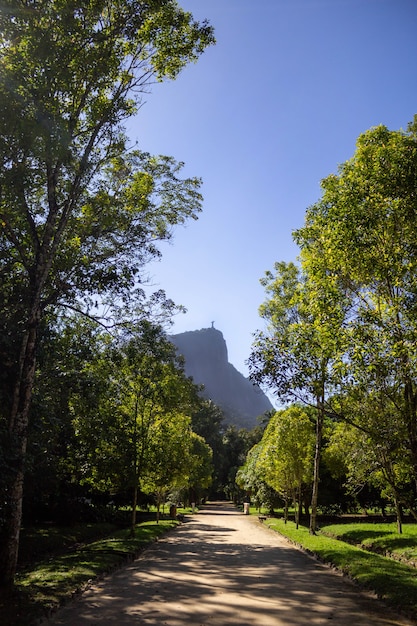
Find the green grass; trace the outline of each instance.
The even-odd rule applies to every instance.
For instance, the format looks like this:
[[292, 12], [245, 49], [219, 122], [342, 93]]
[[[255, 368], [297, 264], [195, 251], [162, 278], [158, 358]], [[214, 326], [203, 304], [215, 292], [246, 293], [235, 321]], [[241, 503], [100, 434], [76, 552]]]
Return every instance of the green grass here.
[[39, 562], [35, 565], [22, 570], [18, 573], [14, 590], [0, 595], [0, 623], [9, 626], [30, 626], [37, 619], [50, 613], [72, 597], [78, 591], [84, 588], [88, 582], [101, 575], [109, 572], [138, 555], [143, 548], [169, 529], [177, 525], [176, 520], [161, 520], [158, 525], [155, 521], [139, 524], [136, 529], [136, 536], [132, 538], [129, 534], [129, 529], [117, 530], [107, 537], [91, 542], [82, 544], [64, 553]]
[[[403, 611], [413, 618], [417, 618], [417, 569], [389, 558], [368, 551], [335, 538], [325, 535], [321, 531], [316, 535], [310, 535], [308, 529], [302, 526], [297, 530], [293, 522], [284, 523], [281, 519], [271, 518], [263, 522], [271, 528], [283, 535], [309, 552], [314, 554], [324, 563], [331, 564], [355, 581], [363, 588], [374, 591], [379, 597], [395, 608], [401, 607]], [[361, 524], [350, 525], [351, 532], [364, 532]], [[326, 526], [324, 532], [328, 531], [332, 527]], [[396, 535], [396, 539], [400, 538], [400, 535]], [[387, 535], [383, 535], [386, 540]]]
[[327, 525], [321, 529], [322, 534], [359, 546], [366, 550], [389, 556], [391, 555], [398, 560], [406, 561], [415, 566], [417, 565], [417, 524], [403, 524], [402, 530], [402, 534], [398, 534], [396, 523], [363, 523], [361, 524], [337, 524]]
[[[250, 514], [257, 515], [269, 515], [271, 511], [269, 507], [263, 507], [257, 508], [259, 507], [250, 506]], [[280, 509], [274, 508], [274, 515], [280, 517], [284, 517], [284, 509]], [[289, 518], [294, 517], [295, 513], [293, 506], [288, 508], [288, 514]], [[243, 505], [241, 506], [242, 510], [243, 510]]]

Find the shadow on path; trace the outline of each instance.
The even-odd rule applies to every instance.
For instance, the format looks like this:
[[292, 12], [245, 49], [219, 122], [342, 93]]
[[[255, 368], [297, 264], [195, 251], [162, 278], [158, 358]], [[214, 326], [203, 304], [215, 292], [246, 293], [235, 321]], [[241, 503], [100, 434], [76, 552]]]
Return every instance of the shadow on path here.
[[141, 558], [97, 584], [76, 602], [60, 611], [50, 623], [56, 625], [91, 626], [124, 625], [215, 626], [243, 625], [260, 626], [300, 626], [333, 623], [338, 626], [390, 626], [410, 623], [393, 616], [379, 603], [359, 593], [356, 587], [324, 566], [289, 544], [278, 535], [260, 525], [257, 520], [244, 516], [229, 505], [218, 504], [205, 507], [199, 514], [189, 518], [186, 523], [144, 552]]

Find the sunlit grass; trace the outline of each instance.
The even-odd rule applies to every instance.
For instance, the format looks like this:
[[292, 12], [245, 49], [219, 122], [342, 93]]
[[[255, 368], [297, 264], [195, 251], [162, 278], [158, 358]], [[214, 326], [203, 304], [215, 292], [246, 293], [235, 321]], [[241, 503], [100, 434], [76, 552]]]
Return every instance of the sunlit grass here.
[[335, 524], [324, 526], [321, 532], [328, 536], [345, 541], [371, 551], [394, 556], [399, 559], [408, 561], [412, 564], [417, 565], [417, 524], [403, 524], [402, 530], [402, 534], [398, 534], [396, 523], [363, 523], [359, 524]]
[[[373, 553], [345, 542], [326, 535], [321, 531], [314, 535], [310, 535], [308, 529], [302, 525], [297, 530], [293, 522], [284, 523], [283, 519], [270, 518], [264, 522], [268, 526], [315, 555], [323, 562], [334, 566], [354, 580], [364, 588], [373, 591], [380, 597], [397, 609], [401, 606], [401, 609], [414, 617], [417, 617], [417, 570], [405, 564], [378, 554]], [[350, 524], [351, 532], [355, 529], [363, 533], [362, 524]], [[324, 527], [324, 533], [331, 527]], [[417, 535], [416, 538], [413, 542], [417, 543]]]

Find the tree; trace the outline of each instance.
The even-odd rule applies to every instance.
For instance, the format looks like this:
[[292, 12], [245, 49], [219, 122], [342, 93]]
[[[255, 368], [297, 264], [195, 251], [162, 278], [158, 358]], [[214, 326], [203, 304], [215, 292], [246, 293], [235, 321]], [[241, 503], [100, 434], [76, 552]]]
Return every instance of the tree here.
[[[224, 428], [223, 424], [224, 416], [222, 410], [210, 400], [207, 400], [201, 397], [199, 405], [192, 415], [192, 427], [193, 431], [203, 438], [210, 448], [212, 452], [212, 482], [212, 489], [216, 495], [221, 493], [223, 457], [223, 432]], [[195, 499], [189, 501], [196, 501]]]
[[156, 496], [158, 519], [160, 506], [165, 500], [168, 493], [177, 492], [186, 489], [192, 497], [190, 501], [196, 502], [199, 489], [208, 487], [211, 480], [212, 467], [211, 460], [212, 456], [211, 450], [201, 437], [192, 431], [190, 427], [191, 421], [189, 416], [182, 415], [177, 413], [165, 416], [153, 425], [150, 461], [147, 465], [142, 482], [142, 490], [146, 493], [151, 493]]
[[7, 490], [6, 516], [1, 538], [2, 584], [13, 581], [18, 549], [27, 428], [35, 373], [40, 324], [47, 308], [59, 304], [89, 308], [96, 297], [111, 294], [116, 301], [128, 297], [139, 280], [144, 261], [156, 252], [154, 240], [169, 237], [171, 226], [195, 215], [200, 203], [197, 179], [179, 181], [178, 168], [170, 159], [157, 160], [138, 153], [127, 154], [122, 122], [133, 114], [152, 81], [175, 77], [187, 62], [196, 60], [205, 47], [213, 42], [212, 28], [205, 22], [198, 24], [172, 0], [135, 1], [131, 0], [93, 0], [87, 4], [78, 1], [44, 0], [7, 0], [0, 15], [0, 97], [3, 105], [0, 117], [0, 151], [1, 223], [0, 262], [2, 301], [1, 311], [5, 334], [1, 352], [6, 352], [6, 379], [12, 390], [2, 411], [9, 446], [14, 448], [12, 479]]
[[317, 510], [322, 437], [325, 414], [329, 410], [328, 401], [337, 386], [341, 349], [339, 328], [341, 324], [344, 302], [328, 283], [319, 291], [306, 272], [292, 263], [276, 262], [274, 274], [268, 271], [260, 283], [265, 287], [269, 297], [260, 308], [260, 314], [267, 322], [266, 331], [256, 333], [249, 362], [250, 377], [257, 383], [270, 386], [282, 402], [294, 401], [315, 407], [316, 427], [316, 437], [314, 461], [314, 472], [310, 521], [310, 533], [315, 534]]
[[209, 444], [199, 435], [191, 430], [191, 441], [188, 471], [188, 477], [186, 486], [188, 491], [188, 502], [198, 502], [202, 495], [207, 496], [208, 490], [212, 483], [213, 477], [213, 452]]
[[[417, 294], [415, 278], [417, 266], [415, 189], [417, 185], [417, 120], [405, 131], [391, 131], [382, 126], [371, 129], [359, 137], [354, 156], [339, 167], [338, 174], [327, 177], [322, 183], [323, 192], [321, 200], [308, 210], [304, 227], [295, 234], [301, 249], [302, 263], [307, 263], [310, 279], [320, 285], [332, 283], [348, 303], [340, 330], [345, 342], [344, 356], [345, 374], [340, 388], [341, 416], [366, 432], [377, 447], [383, 430], [393, 435], [398, 429], [402, 434], [403, 458], [408, 462], [414, 485], [414, 493], [400, 496], [411, 508], [415, 507], [417, 488]], [[380, 427], [376, 428], [375, 418], [366, 424], [360, 412], [353, 416], [349, 411], [348, 402], [353, 397], [362, 399], [360, 410], [375, 416], [376, 405]], [[391, 444], [396, 451], [395, 437]]]
[[262, 432], [257, 428], [249, 431], [243, 428], [237, 429], [235, 425], [229, 425], [223, 435], [223, 456], [221, 466], [221, 485], [223, 492], [230, 500], [237, 501], [242, 495], [237, 488], [236, 475], [239, 469], [244, 464], [248, 451], [262, 438]]
[[[138, 490], [160, 494], [166, 489], [173, 487], [184, 474], [188, 475], [189, 450], [191, 446], [191, 414], [197, 399], [196, 388], [184, 374], [181, 358], [177, 356], [175, 347], [167, 338], [162, 328], [145, 320], [137, 328], [133, 337], [123, 339], [120, 345], [111, 345], [100, 353], [96, 362], [87, 365], [101, 388], [101, 393], [96, 395], [96, 404], [85, 403], [84, 394], [73, 398], [74, 416], [74, 426], [79, 442], [77, 451], [80, 456], [79, 463], [85, 474], [80, 478], [100, 491], [112, 492], [129, 489], [132, 494], [132, 535], [135, 531]], [[102, 387], [101, 380], [105, 380], [105, 388]]]
[[248, 452], [244, 464], [237, 469], [236, 478], [236, 483], [246, 494], [249, 498], [256, 494], [261, 485], [261, 479], [257, 470], [257, 462], [261, 447], [260, 443], [253, 446]]
[[262, 476], [259, 464], [259, 457], [262, 451], [262, 441], [250, 448], [247, 454], [245, 462], [238, 470], [236, 476], [236, 483], [246, 494], [259, 510], [262, 506], [266, 506], [273, 512], [273, 505], [277, 498], [277, 492], [266, 482]]
[[277, 412], [271, 419], [265, 431], [260, 444], [261, 448], [258, 458], [258, 470], [265, 481], [284, 497], [285, 502], [291, 494], [296, 507], [296, 525], [298, 529], [301, 506], [302, 488], [311, 484], [315, 438], [313, 428], [308, 414], [299, 407], [293, 406]]
[[97, 359], [97, 353], [102, 346], [102, 329], [87, 318], [72, 314], [54, 319], [51, 315], [44, 319], [42, 337], [38, 351], [36, 383], [33, 397], [28, 435], [28, 450], [26, 460], [25, 485], [23, 504], [24, 523], [33, 523], [37, 515], [48, 515], [48, 519], [63, 519], [64, 512], [72, 508], [71, 495], [80, 492], [79, 479], [79, 472], [70, 453], [75, 443], [75, 436], [72, 422], [71, 401], [75, 392], [83, 396], [85, 404], [90, 403], [96, 406], [96, 398], [106, 387], [106, 381], [101, 377], [102, 390], [96, 381], [92, 390], [93, 379], [86, 365]]
[[179, 488], [188, 482], [191, 465], [191, 448], [192, 444], [191, 417], [173, 411], [167, 414], [162, 414], [150, 424], [149, 441], [147, 454], [148, 462], [144, 465], [140, 479], [141, 490], [155, 495], [157, 506], [157, 520], [159, 521], [160, 506], [165, 500], [166, 496], [171, 490]]
[[351, 494], [357, 495], [364, 487], [369, 486], [375, 487], [381, 495], [381, 499], [388, 500], [394, 503], [397, 517], [397, 531], [402, 534], [402, 514], [403, 494], [405, 489], [409, 488], [411, 481], [410, 465], [404, 457], [403, 449], [398, 440], [400, 435], [397, 431], [388, 432], [388, 428], [393, 426], [392, 419], [385, 419], [384, 409], [380, 407], [375, 414], [375, 408], [368, 405], [364, 421], [373, 422], [373, 425], [369, 424], [365, 431], [344, 421], [335, 424], [331, 434], [329, 443], [324, 453], [326, 463], [335, 477], [342, 475], [346, 478], [346, 486]]

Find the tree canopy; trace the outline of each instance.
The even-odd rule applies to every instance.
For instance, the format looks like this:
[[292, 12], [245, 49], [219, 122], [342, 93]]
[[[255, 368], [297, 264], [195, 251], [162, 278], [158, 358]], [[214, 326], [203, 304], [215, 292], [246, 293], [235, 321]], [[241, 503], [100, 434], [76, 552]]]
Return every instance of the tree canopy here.
[[305, 226], [295, 234], [301, 248], [301, 259], [313, 280], [318, 284], [325, 280], [334, 284], [348, 303], [340, 332], [344, 338], [343, 362], [348, 365], [341, 380], [339, 411], [355, 425], [370, 430], [358, 411], [349, 411], [349, 402], [343, 403], [342, 397], [360, 397], [364, 416], [374, 410], [369, 399], [373, 397], [373, 406], [379, 405], [380, 420], [389, 427], [389, 421], [398, 423], [391, 432], [398, 430], [399, 419], [404, 429], [404, 451], [413, 470], [415, 493], [417, 485], [417, 427], [416, 346], [417, 332], [415, 272], [416, 268], [416, 216], [415, 191], [417, 184], [417, 137], [415, 124], [410, 124], [407, 131], [391, 131], [383, 126], [375, 127], [359, 137], [354, 157], [338, 168], [340, 173], [323, 180], [323, 198], [307, 212]]
[[373, 128], [359, 136], [355, 155], [322, 181], [322, 198], [306, 211], [305, 225], [293, 234], [300, 248], [299, 264], [275, 263], [275, 274], [268, 271], [262, 282], [269, 296], [259, 312], [268, 322], [267, 331], [257, 333], [250, 360], [251, 376], [259, 382], [270, 385], [282, 401], [299, 400], [311, 405], [316, 390], [322, 417], [348, 424], [358, 431], [358, 438], [365, 443], [363, 449], [376, 448], [369, 466], [378, 472], [391, 496], [415, 515], [417, 488], [417, 416], [416, 251], [417, 124], [415, 120], [406, 131], [392, 131], [383, 126]]
[[17, 554], [28, 425], [42, 318], [50, 307], [69, 306], [90, 314], [96, 302], [106, 300], [133, 310], [140, 298], [141, 269], [150, 256], [157, 254], [156, 240], [169, 238], [172, 226], [197, 215], [201, 205], [198, 179], [180, 179], [181, 163], [131, 150], [122, 123], [136, 112], [142, 96], [155, 80], [174, 79], [187, 63], [194, 60], [214, 41], [212, 27], [206, 22], [198, 23], [173, 0], [136, 1], [132, 0], [93, 0], [87, 4], [73, 0], [7, 0], [0, 11], [0, 99], [2, 103], [0, 117], [0, 199], [1, 353], [6, 367], [2, 377], [2, 418], [9, 449], [13, 450], [8, 463], [12, 479], [5, 492], [6, 510], [1, 536], [2, 583], [13, 580]]

